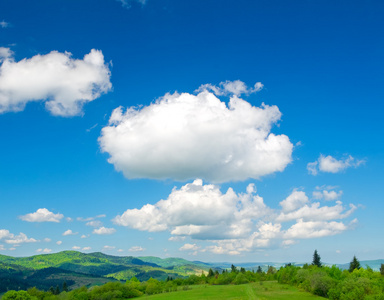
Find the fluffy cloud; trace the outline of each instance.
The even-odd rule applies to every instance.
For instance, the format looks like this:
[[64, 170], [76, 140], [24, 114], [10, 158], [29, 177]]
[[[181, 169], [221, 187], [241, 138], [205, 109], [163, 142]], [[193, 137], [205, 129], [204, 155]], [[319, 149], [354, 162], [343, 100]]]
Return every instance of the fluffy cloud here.
[[5, 229], [0, 229], [0, 240], [4, 240], [7, 244], [18, 245], [24, 243], [32, 243], [37, 242], [37, 240], [33, 238], [28, 238], [26, 235], [26, 234], [20, 232], [19, 236], [12, 233]]
[[103, 248], [103, 250], [108, 250], [106, 251], [111, 250], [112, 250], [116, 248], [117, 247], [113, 246], [105, 245]]
[[0, 101], [0, 113], [22, 111], [28, 102], [39, 101], [45, 101], [46, 108], [54, 115], [67, 117], [81, 114], [83, 104], [94, 100], [110, 90], [112, 86], [110, 82], [110, 72], [108, 66], [104, 62], [104, 57], [101, 51], [93, 49], [82, 59], [73, 59], [70, 52], [61, 53], [53, 51], [45, 55], [37, 55], [28, 59], [26, 58], [18, 62], [14, 61], [11, 51], [7, 48], [1, 48], [0, 53]]
[[23, 233], [18, 234], [20, 235], [15, 235], [11, 234], [8, 238], [5, 239], [5, 241], [7, 244], [18, 245], [24, 243], [32, 243], [37, 242], [37, 240], [33, 238], [29, 238]]
[[94, 229], [93, 232], [94, 234], [103, 235], [108, 235], [112, 234], [116, 232], [116, 229], [112, 228], [101, 227], [97, 229]]
[[284, 212], [287, 212], [295, 210], [301, 207], [305, 204], [308, 203], [308, 198], [304, 192], [295, 190], [294, 189], [293, 193], [284, 200], [280, 202], [280, 206], [281, 205]]
[[83, 251], [87, 251], [91, 250], [91, 247], [83, 247], [82, 249]]
[[132, 247], [127, 251], [132, 252], [141, 252], [145, 251], [145, 248], [143, 248], [140, 246], [134, 246]]
[[318, 221], [308, 221], [306, 222], [299, 218], [298, 222], [288, 229], [284, 235], [284, 238], [291, 239], [300, 238], [298, 239], [313, 238], [317, 238], [326, 236], [335, 235], [347, 230], [347, 225], [341, 222], [337, 222], [333, 221], [332, 222]]
[[333, 187], [316, 187], [317, 190], [313, 192], [312, 196], [313, 196], [314, 199], [318, 199], [318, 200], [322, 199], [326, 201], [332, 201], [340, 199], [343, 193], [342, 191], [335, 191]]
[[86, 223], [87, 226], [96, 227], [100, 227], [102, 226], [102, 222], [98, 220], [92, 220], [94, 221], [90, 221]]
[[317, 175], [319, 171], [323, 172], [332, 173], [337, 173], [341, 172], [346, 169], [352, 167], [356, 168], [362, 164], [364, 164], [366, 160], [360, 160], [356, 159], [349, 155], [348, 157], [338, 160], [333, 157], [329, 155], [325, 156], [321, 154], [317, 161], [308, 163], [307, 168], [308, 172], [313, 175]]
[[131, 3], [134, 2], [136, 2], [142, 5], [146, 4], [147, 0], [115, 0], [121, 3], [124, 8], [128, 8], [127, 9], [131, 7]]
[[7, 22], [3, 20], [0, 22], [0, 27], [2, 28], [6, 28], [10, 26], [11, 25]]
[[204, 185], [201, 180], [196, 180], [192, 183], [188, 183], [179, 189], [174, 188], [166, 200], [161, 200], [153, 205], [148, 203], [140, 209], [130, 209], [112, 219], [116, 224], [150, 232], [169, 231], [172, 236], [170, 240], [180, 241], [187, 237], [197, 240], [203, 240], [214, 243], [214, 245], [203, 248], [196, 244], [187, 243], [179, 249], [183, 251], [209, 251], [215, 253], [235, 255], [244, 252], [281, 246], [287, 246], [297, 243], [297, 239], [314, 238], [337, 234], [351, 228], [351, 224], [346, 224], [340, 220], [348, 218], [356, 210], [356, 206], [350, 204], [348, 209], [338, 200], [334, 206], [322, 206], [317, 202], [311, 202], [304, 191], [295, 190], [285, 199], [280, 202], [281, 210], [269, 208], [261, 197], [255, 194], [256, 189], [252, 183], [248, 186], [245, 193], [235, 193], [231, 187], [223, 194], [218, 186], [210, 184]]
[[115, 109], [110, 117], [109, 125], [103, 128], [99, 141], [101, 150], [110, 154], [108, 162], [114, 165], [115, 169], [122, 172], [128, 178], [142, 178], [163, 179], [170, 178], [182, 181], [194, 178], [203, 178], [212, 182], [220, 182], [245, 180], [249, 178], [258, 178], [271, 173], [283, 171], [290, 162], [293, 146], [289, 139], [286, 135], [274, 135], [271, 131], [272, 126], [280, 120], [281, 114], [277, 107], [263, 104], [259, 107], [255, 107], [246, 101], [235, 96], [231, 96], [228, 106], [212, 93], [205, 90], [196, 95], [185, 93], [167, 94], [149, 106], [140, 109], [131, 107], [124, 112], [122, 107]]
[[49, 211], [49, 210], [45, 208], [41, 208], [36, 211], [37, 212], [26, 214], [28, 215], [20, 216], [21, 220], [29, 222], [54, 222], [58, 223], [65, 216], [61, 214], [55, 214]]
[[61, 245], [62, 243], [62, 241], [57, 241], [56, 243], [57, 245]]
[[63, 236], [76, 235], [79, 233], [77, 232], [73, 232], [73, 231], [69, 229], [67, 230], [62, 234]]
[[210, 84], [205, 84], [200, 86], [196, 91], [197, 92], [210, 91], [214, 93], [214, 94], [218, 96], [227, 95], [232, 95], [239, 96], [243, 94], [249, 94], [254, 93], [259, 91], [263, 88], [263, 84], [261, 82], [257, 82], [254, 86], [253, 88], [248, 88], [245, 83], [239, 80], [234, 80], [236, 81], [228, 81], [222, 82], [217, 86]]
[[53, 252], [52, 251], [52, 249], [47, 249], [49, 248], [41, 249], [42, 248], [38, 249], [37, 248], [36, 252], [41, 253], [45, 253], [45, 254]]
[[117, 224], [151, 232], [170, 230], [173, 235], [180, 236], [187, 235], [197, 239], [212, 239], [237, 237], [245, 235], [249, 232], [252, 218], [256, 218], [264, 216], [270, 211], [265, 205], [261, 197], [249, 193], [237, 195], [231, 188], [223, 195], [218, 186], [212, 185], [203, 185], [202, 180], [195, 180], [193, 183], [187, 184], [179, 190], [174, 189], [167, 200], [162, 200], [154, 205], [147, 204], [140, 209], [133, 209], [125, 211], [121, 216], [116, 216], [112, 221]]
[[181, 251], [195, 251], [199, 249], [200, 247], [195, 244], [187, 244], [189, 243], [185, 244], [181, 247], [178, 249]]

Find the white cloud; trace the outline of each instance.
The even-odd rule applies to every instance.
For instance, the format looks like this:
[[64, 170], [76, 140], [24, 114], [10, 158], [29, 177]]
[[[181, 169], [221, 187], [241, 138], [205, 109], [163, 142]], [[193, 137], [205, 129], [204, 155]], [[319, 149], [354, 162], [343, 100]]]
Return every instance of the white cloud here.
[[81, 238], [84, 239], [90, 237], [88, 236], [83, 234], [82, 236], [81, 234]]
[[152, 232], [168, 230], [174, 235], [189, 235], [195, 238], [199, 239], [224, 238], [238, 237], [247, 234], [250, 229], [251, 219], [264, 216], [270, 211], [265, 205], [261, 197], [249, 193], [237, 195], [230, 187], [225, 194], [222, 194], [218, 186], [212, 185], [204, 185], [200, 179], [185, 185], [180, 190], [174, 189], [167, 200], [162, 200], [154, 205], [147, 204], [140, 209], [133, 209], [125, 211], [122, 216], [117, 216], [112, 220], [116, 224], [133, 228]]
[[83, 251], [87, 251], [91, 250], [91, 247], [83, 247], [82, 251], [83, 249]]
[[110, 72], [108, 66], [104, 62], [104, 58], [102, 52], [98, 50], [92, 49], [90, 53], [84, 56], [83, 60], [71, 58], [71, 53], [67, 52], [63, 53], [53, 51], [45, 55], [37, 55], [28, 59], [26, 58], [18, 62], [14, 61], [9, 48], [6, 52], [3, 47], [0, 53], [0, 60], [2, 52], [2, 63], [0, 66], [0, 113], [12, 111], [16, 112], [23, 110], [28, 102], [39, 101], [45, 101], [46, 108], [54, 115], [67, 117], [81, 114], [83, 105], [86, 103], [94, 100], [110, 90], [112, 86], [110, 82]]
[[187, 243], [188, 244], [185, 244], [181, 247], [178, 249], [181, 251], [195, 251], [201, 248], [195, 244], [191, 244]]
[[112, 234], [116, 232], [116, 229], [112, 228], [101, 227], [97, 229], [94, 229], [93, 232], [94, 234], [103, 235], [108, 235]]
[[75, 250], [79, 250], [82, 248], [78, 246], [73, 246], [72, 249]]
[[217, 96], [228, 95], [234, 95], [238, 97], [242, 95], [243, 94], [249, 94], [254, 93], [259, 91], [263, 88], [263, 84], [261, 82], [257, 82], [254, 86], [253, 88], [248, 88], [245, 83], [239, 80], [231, 81], [226, 80], [228, 81], [222, 82], [217, 86], [210, 84], [204, 84], [199, 87], [196, 91], [196, 92], [200, 92], [209, 91], [213, 93]]
[[2, 47], [0, 47], [0, 63], [7, 59], [11, 58], [13, 56], [13, 52], [8, 48]]
[[32, 243], [37, 242], [37, 240], [33, 238], [28, 238], [25, 233], [21, 233], [18, 235], [10, 234], [5, 240], [6, 243], [9, 244], [18, 245], [24, 243]]
[[5, 245], [1, 245], [0, 243], [0, 251], [5, 251], [6, 250], [4, 246]]
[[350, 155], [346, 157], [339, 160], [329, 155], [325, 156], [321, 154], [317, 161], [310, 163], [308, 163], [307, 168], [308, 172], [313, 175], [317, 175], [319, 171], [323, 172], [332, 173], [338, 173], [343, 171], [348, 168], [356, 168], [361, 165], [365, 163], [365, 160], [360, 160], [356, 159]]
[[142, 5], [146, 4], [147, 0], [116, 0], [121, 3], [123, 7], [128, 9], [131, 8], [131, 4], [132, 2], [136, 2]]
[[141, 252], [145, 251], [145, 248], [143, 248], [140, 246], [134, 246], [132, 247], [127, 251], [132, 252]]
[[187, 238], [184, 236], [173, 236], [168, 239], [170, 241], [183, 241]]
[[277, 247], [285, 247], [297, 243], [297, 239], [322, 237], [341, 233], [348, 229], [352, 229], [354, 222], [347, 224], [340, 221], [349, 217], [358, 208], [351, 203], [347, 210], [339, 200], [334, 206], [322, 206], [317, 202], [311, 203], [304, 191], [294, 190], [287, 198], [280, 202], [281, 210], [275, 210], [268, 207], [260, 196], [255, 194], [256, 189], [253, 184], [248, 185], [245, 193], [235, 193], [231, 187], [223, 194], [218, 186], [210, 184], [204, 185], [201, 180], [196, 180], [192, 183], [188, 183], [179, 189], [174, 188], [166, 200], [161, 200], [153, 205], [148, 203], [140, 209], [129, 209], [121, 215], [116, 216], [112, 221], [116, 224], [149, 232], [168, 231], [173, 235], [169, 240], [180, 241], [188, 237], [197, 241], [204, 240], [214, 244], [204, 248], [196, 244], [186, 243], [179, 250], [219, 253], [224, 254], [236, 255], [258, 249], [265, 249]]
[[44, 238], [44, 242], [51, 242], [51, 239], [49, 238]]
[[10, 23], [7, 22], [3, 20], [0, 22], [0, 27], [2, 28], [6, 28], [10, 26]]
[[67, 230], [62, 234], [63, 236], [76, 235], [79, 233], [77, 232], [73, 232], [73, 231], [69, 229]]
[[57, 245], [61, 245], [62, 243], [62, 241], [57, 241], [56, 243]]
[[304, 192], [300, 191], [294, 190], [291, 195], [290, 195], [284, 200], [279, 203], [282, 207], [284, 212], [287, 212], [295, 210], [301, 207], [305, 204], [308, 203], [308, 198]]
[[283, 171], [291, 161], [293, 146], [289, 139], [286, 135], [274, 135], [271, 131], [272, 126], [280, 120], [281, 114], [277, 106], [270, 106], [263, 104], [259, 107], [254, 107], [249, 103], [235, 96], [231, 97], [228, 106], [213, 94], [207, 91], [203, 91], [197, 95], [182, 93], [167, 94], [149, 106], [138, 109], [131, 107], [124, 112], [122, 107], [115, 109], [110, 117], [109, 126], [103, 127], [99, 142], [102, 151], [109, 153], [110, 157], [107, 161], [115, 166], [115, 170], [122, 171], [126, 178], [142, 178], [163, 179], [170, 178], [181, 181], [197, 178], [202, 178], [212, 182], [221, 182], [245, 180], [249, 178], [259, 178], [265, 175]]
[[86, 223], [87, 226], [96, 227], [101, 227], [103, 223], [101, 221], [97, 220], [92, 220], [94, 221], [90, 221]]
[[306, 222], [299, 218], [298, 222], [288, 229], [284, 235], [284, 238], [291, 239], [298, 239], [317, 238], [327, 236], [335, 235], [340, 233], [348, 229], [347, 225], [341, 222], [337, 222], [333, 221], [329, 222], [321, 221], [308, 221]]
[[41, 249], [42, 248], [38, 249], [37, 248], [36, 252], [41, 253], [51, 253], [52, 251], [52, 249], [47, 249], [49, 248]]
[[103, 248], [103, 250], [112, 250], [116, 248], [117, 247], [113, 246], [105, 245]]
[[332, 201], [340, 199], [343, 193], [340, 189], [340, 191], [331, 190], [324, 188], [323, 190], [321, 187], [317, 187], [317, 190], [313, 192], [312, 196], [313, 196], [314, 199], [319, 199], [317, 200], [323, 199], [326, 201]]
[[36, 211], [37, 212], [27, 214], [23, 216], [20, 216], [20, 219], [24, 221], [31, 222], [54, 222], [58, 223], [64, 216], [64, 215], [57, 213], [59, 214], [54, 214], [54, 213], [45, 208], [41, 208]]

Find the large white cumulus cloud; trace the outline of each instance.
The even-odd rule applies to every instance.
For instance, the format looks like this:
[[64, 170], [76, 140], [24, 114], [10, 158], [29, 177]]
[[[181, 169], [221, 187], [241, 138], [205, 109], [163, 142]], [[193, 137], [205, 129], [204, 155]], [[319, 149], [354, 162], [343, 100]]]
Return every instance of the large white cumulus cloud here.
[[187, 184], [178, 189], [174, 188], [166, 200], [161, 200], [154, 204], [147, 204], [139, 209], [128, 209], [122, 214], [117, 216], [112, 220], [116, 224], [140, 230], [152, 232], [167, 231], [173, 236], [172, 240], [191, 238], [195, 241], [203, 241], [214, 244], [205, 248], [196, 244], [186, 244], [179, 250], [208, 251], [215, 253], [238, 255], [244, 252], [281, 246], [285, 247], [295, 243], [300, 239], [316, 238], [339, 234], [350, 228], [356, 221], [348, 223], [341, 221], [350, 217], [357, 207], [351, 204], [348, 209], [339, 201], [333, 206], [322, 206], [317, 202], [312, 203], [303, 191], [294, 190], [287, 198], [280, 202], [281, 209], [272, 209], [265, 204], [263, 198], [256, 194], [253, 184], [248, 185], [245, 193], [236, 193], [231, 187], [223, 194], [218, 186], [210, 184], [204, 185], [201, 179]]
[[83, 59], [73, 59], [70, 52], [61, 53], [53, 51], [45, 55], [38, 55], [16, 62], [13, 58], [13, 53], [7, 48], [0, 48], [0, 113], [23, 110], [28, 102], [37, 101], [45, 101], [45, 106], [53, 115], [64, 116], [72, 116], [80, 114], [85, 103], [94, 100], [110, 90], [112, 86], [110, 80], [110, 73], [108, 65], [104, 63], [104, 57], [101, 51], [92, 49], [90, 53], [85, 55]]
[[149, 106], [140, 109], [132, 107], [125, 110], [121, 107], [114, 110], [109, 121], [109, 125], [103, 128], [99, 141], [102, 151], [109, 153], [110, 157], [108, 161], [115, 166], [116, 170], [122, 171], [127, 178], [144, 178], [161, 179], [170, 178], [181, 181], [196, 178], [203, 178], [212, 182], [236, 181], [259, 177], [283, 170], [290, 163], [293, 146], [289, 139], [286, 135], [276, 135], [270, 132], [272, 127], [281, 118], [281, 114], [277, 106], [270, 106], [263, 104], [257, 108], [234, 94], [227, 105], [206, 89], [196, 95], [187, 93], [167, 94]]

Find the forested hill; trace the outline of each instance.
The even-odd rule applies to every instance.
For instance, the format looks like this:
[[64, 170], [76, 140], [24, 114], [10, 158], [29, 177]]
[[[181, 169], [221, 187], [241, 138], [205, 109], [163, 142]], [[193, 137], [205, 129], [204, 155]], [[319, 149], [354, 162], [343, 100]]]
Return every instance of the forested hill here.
[[200, 263], [195, 263], [185, 260], [180, 259], [138, 258], [130, 256], [123, 257], [107, 255], [99, 252], [87, 254], [75, 251], [65, 251], [53, 254], [44, 254], [27, 257], [15, 257], [0, 255], [0, 283], [1, 288], [6, 290], [15, 286], [27, 288], [30, 286], [36, 286], [36, 283], [40, 283], [40, 289], [46, 289], [47, 284], [53, 285], [57, 283], [61, 285], [65, 280], [70, 288], [74, 288], [80, 285], [87, 285], [100, 284], [112, 280], [127, 280], [135, 276], [138, 280], [145, 281], [152, 277], [159, 280], [164, 280], [169, 277], [182, 277], [194, 274], [199, 274], [203, 271], [207, 272], [210, 267]]

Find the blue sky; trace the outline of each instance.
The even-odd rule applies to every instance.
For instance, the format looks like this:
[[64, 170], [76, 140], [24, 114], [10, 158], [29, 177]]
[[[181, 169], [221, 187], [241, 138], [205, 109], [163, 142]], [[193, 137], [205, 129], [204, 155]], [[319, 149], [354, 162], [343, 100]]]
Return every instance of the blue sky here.
[[241, 262], [246, 261], [309, 262], [316, 248], [325, 262], [348, 262], [355, 254], [360, 260], [384, 258], [384, 242], [381, 238], [383, 202], [384, 132], [383, 111], [384, 51], [384, 4], [379, 1], [238, 1], [114, 0], [50, 1], [2, 0], [0, 4], [0, 206], [0, 254], [22, 256], [76, 249], [85, 252], [101, 251], [113, 255], [180, 257], [192, 260]]

